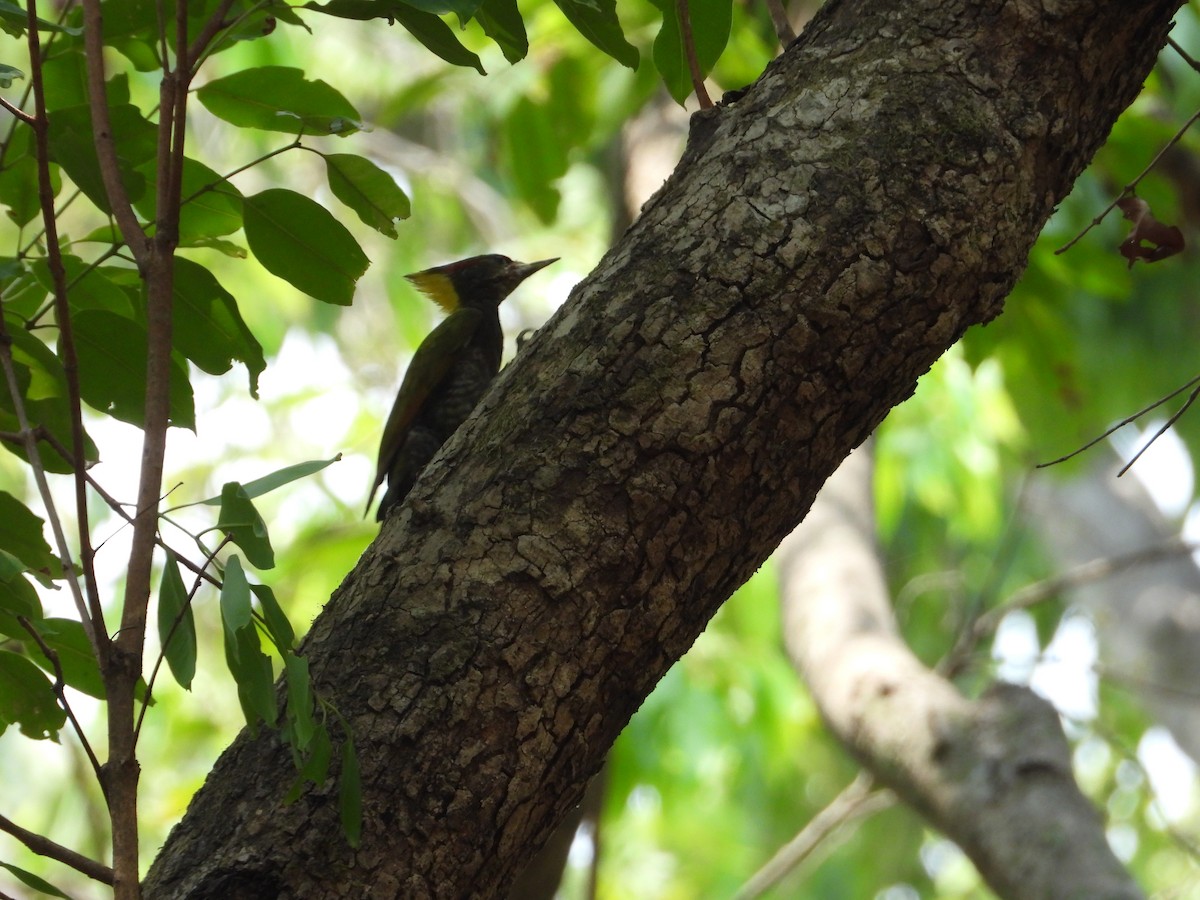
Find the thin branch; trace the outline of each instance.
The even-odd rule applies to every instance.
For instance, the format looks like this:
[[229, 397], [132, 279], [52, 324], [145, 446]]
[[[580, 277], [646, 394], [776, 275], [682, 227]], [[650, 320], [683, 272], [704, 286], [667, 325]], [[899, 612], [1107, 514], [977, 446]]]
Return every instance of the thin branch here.
[[1152, 445], [1171, 427], [1177, 422], [1196, 400], [1200, 392], [1200, 385], [1194, 389], [1180, 409], [1169, 418], [1117, 473], [1117, 477], [1123, 476]]
[[5, 816], [0, 815], [0, 830], [14, 837], [36, 854], [58, 861], [95, 880], [108, 885], [113, 884], [113, 873], [112, 869], [75, 851], [58, 844], [43, 836], [18, 826]]
[[[1035, 468], [1045, 468], [1062, 463], [1084, 452], [1113, 434], [1121, 428], [1135, 421], [1142, 416], [1160, 406], [1199, 382], [1200, 375], [1194, 377], [1180, 387], [1133, 414], [1123, 419], [1108, 429], [1103, 433], [1072, 452], [1051, 461], [1037, 464]], [[1180, 412], [1186, 409], [1195, 399], [1196, 395], [1194, 391], [1191, 397]], [[1177, 413], [1171, 421], [1175, 421], [1178, 417]]]
[[938, 664], [935, 670], [947, 677], [953, 677], [961, 673], [974, 650], [982, 639], [994, 633], [1005, 616], [1012, 612], [1029, 608], [1053, 598], [1070, 589], [1097, 582], [1132, 568], [1186, 555], [1200, 549], [1200, 545], [1176, 539], [1116, 557], [1100, 557], [1081, 564], [1055, 576], [1032, 583], [1012, 594], [1007, 600], [983, 613], [961, 632], [954, 646]]
[[867, 818], [894, 805], [897, 797], [888, 789], [876, 789], [872, 775], [862, 771], [855, 780], [838, 794], [831, 803], [815, 815], [796, 836], [786, 844], [737, 891], [733, 900], [752, 900], [761, 896], [804, 862], [839, 828], [852, 822]]
[[110, 207], [125, 241], [142, 268], [149, 262], [151, 251], [145, 233], [139, 224], [122, 181], [108, 106], [103, 58], [104, 54], [103, 24], [100, 0], [81, 0], [83, 10], [85, 55], [87, 67], [87, 87], [93, 126], [94, 140], [102, 178]]
[[1200, 63], [1189, 54], [1172, 38], [1168, 36], [1167, 44], [1194, 70], [1200, 73]]
[[703, 75], [696, 52], [693, 33], [690, 19], [689, 0], [675, 0], [676, 11], [679, 23], [682, 43], [689, 70], [694, 91], [702, 109], [708, 109], [713, 107], [713, 103], [705, 88]]
[[3, 97], [0, 97], [0, 106], [6, 110], [17, 119], [30, 125], [34, 124], [35, 120], [34, 116], [22, 110]]
[[766, 0], [766, 5], [781, 46], [785, 48], [793, 42], [797, 36], [792, 26], [789, 18], [781, 0]]
[[1159, 151], [1151, 161], [1134, 180], [1126, 185], [1118, 196], [1078, 234], [1066, 244], [1054, 251], [1056, 255], [1063, 254], [1078, 242], [1093, 228], [1099, 225], [1103, 220], [1124, 198], [1133, 194], [1140, 183], [1158, 163], [1166, 152], [1180, 141], [1186, 132], [1200, 117], [1200, 110], [1197, 110]]
[[64, 575], [89, 642], [99, 659], [99, 642], [96, 627], [89, 614], [88, 607], [72, 561], [72, 555], [64, 530], [51, 494], [44, 466], [41, 461], [34, 429], [30, 424], [13, 363], [11, 351], [11, 339], [4, 316], [0, 313], [0, 367], [3, 371], [20, 429], [16, 437], [25, 450], [64, 569]]
[[202, 57], [207, 51], [211, 42], [223, 27], [225, 18], [233, 4], [234, 0], [222, 0], [187, 50], [187, 58], [191, 63], [191, 70], [187, 74], [188, 81], [194, 78], [200, 65], [203, 61]]
[[65, 695], [65, 679], [58, 653], [46, 643], [41, 635], [25, 616], [17, 616], [18, 623], [29, 634], [52, 665], [55, 676], [55, 682], [52, 688], [59, 703], [72, 725], [90, 763], [98, 782], [103, 790], [104, 782], [101, 765], [92, 748], [84, 730], [74, 713]]
[[[35, 108], [34, 129], [39, 200], [47, 244], [47, 263], [52, 279], [55, 311], [60, 334], [62, 362], [67, 385], [71, 424], [71, 461], [74, 472], [75, 500], [81, 564], [87, 601], [87, 614], [81, 611], [82, 621], [99, 664], [103, 667], [108, 658], [109, 644], [102, 605], [93, 562], [85, 481], [82, 474], [86, 467], [85, 434], [82, 421], [82, 404], [78, 368], [65, 272], [60, 250], [54, 206], [54, 196], [49, 167], [48, 121], [42, 70], [39, 61], [31, 66], [31, 82]], [[40, 42], [35, 0], [27, 0], [27, 38], [31, 60], [41, 60]], [[29, 459], [34, 466], [35, 456]], [[47, 502], [48, 515], [51, 504]]]

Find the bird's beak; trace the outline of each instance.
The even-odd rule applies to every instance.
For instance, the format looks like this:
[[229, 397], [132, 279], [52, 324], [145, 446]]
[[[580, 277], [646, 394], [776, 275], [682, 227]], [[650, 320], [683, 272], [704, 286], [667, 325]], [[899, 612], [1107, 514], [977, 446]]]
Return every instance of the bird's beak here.
[[552, 258], [530, 263], [513, 263], [509, 271], [509, 275], [511, 282], [514, 286], [520, 283], [531, 275], [554, 262], [558, 261], [559, 258]]

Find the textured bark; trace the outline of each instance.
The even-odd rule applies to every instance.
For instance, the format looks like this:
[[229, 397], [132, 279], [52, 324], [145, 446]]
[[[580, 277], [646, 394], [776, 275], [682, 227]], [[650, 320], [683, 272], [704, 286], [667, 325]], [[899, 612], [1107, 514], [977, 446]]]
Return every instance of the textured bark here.
[[1012, 900], [1054, 900], [1066, 897], [1136, 900], [1143, 896], [1108, 846], [1103, 820], [1074, 783], [1069, 747], [1054, 709], [1027, 689], [999, 682], [974, 701], [962, 696], [952, 684], [920, 663], [899, 634], [875, 545], [869, 457], [862, 449], [849, 457], [823, 488], [805, 522], [781, 544], [777, 555], [783, 597], [786, 644], [832, 731], [871, 773], [960, 845], [998, 896]]
[[697, 116], [681, 167], [592, 274], [500, 377], [473, 418], [454, 436], [319, 616], [305, 644], [318, 688], [351, 723], [362, 762], [366, 825], [357, 852], [340, 840], [334, 787], [313, 791], [284, 807], [292, 767], [274, 737], [241, 735], [221, 759], [147, 877], [147, 897], [496, 896], [577, 798], [617, 734], [666, 668], [687, 649], [714, 611], [800, 521], [824, 480], [967, 326], [995, 317], [1043, 223], [1138, 90], [1179, 2], [834, 0], [740, 100]]

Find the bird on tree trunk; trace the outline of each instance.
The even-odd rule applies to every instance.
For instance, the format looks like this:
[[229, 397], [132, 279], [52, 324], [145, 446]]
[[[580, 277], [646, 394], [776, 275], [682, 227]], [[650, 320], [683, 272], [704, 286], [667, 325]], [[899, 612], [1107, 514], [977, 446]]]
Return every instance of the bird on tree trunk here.
[[382, 522], [388, 511], [403, 500], [428, 462], [472, 411], [500, 369], [503, 341], [498, 309], [501, 302], [525, 279], [557, 259], [518, 263], [501, 254], [478, 256], [408, 275], [408, 279], [449, 314], [426, 338], [418, 348], [408, 368], [387, 421], [380, 444], [376, 474], [364, 514], [369, 510], [375, 493], [386, 477], [388, 484], [375, 517]]

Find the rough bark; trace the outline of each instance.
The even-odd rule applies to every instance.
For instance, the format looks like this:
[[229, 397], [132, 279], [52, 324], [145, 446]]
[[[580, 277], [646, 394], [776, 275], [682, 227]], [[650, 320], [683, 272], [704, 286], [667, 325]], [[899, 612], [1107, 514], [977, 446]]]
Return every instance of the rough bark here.
[[363, 765], [365, 827], [357, 852], [340, 840], [334, 787], [310, 791], [289, 807], [281, 802], [293, 774], [286, 754], [272, 735], [241, 735], [223, 756], [147, 876], [147, 897], [496, 896], [577, 798], [617, 734], [665, 669], [687, 649], [714, 611], [800, 521], [821, 484], [967, 327], [996, 316], [1042, 224], [1138, 90], [1180, 2], [834, 0], [740, 100], [697, 116], [681, 167], [563, 308], [502, 374], [475, 414], [448, 444], [316, 620], [305, 644], [318, 688], [351, 723]]
[[875, 544], [869, 455], [861, 449], [850, 456], [824, 486], [805, 522], [782, 543], [777, 554], [783, 598], [786, 644], [832, 731], [871, 773], [960, 845], [999, 897], [1024, 900], [1084, 897], [1135, 900], [1143, 896], [1108, 847], [1103, 820], [1074, 782], [1070, 750], [1054, 708], [1027, 689], [999, 682], [974, 701], [961, 695], [952, 684], [920, 663], [900, 637]]

